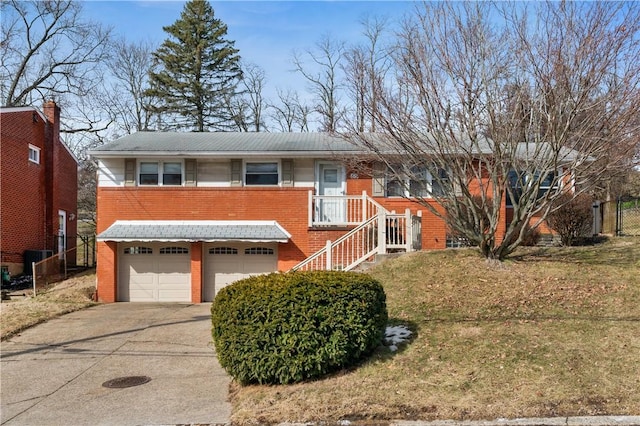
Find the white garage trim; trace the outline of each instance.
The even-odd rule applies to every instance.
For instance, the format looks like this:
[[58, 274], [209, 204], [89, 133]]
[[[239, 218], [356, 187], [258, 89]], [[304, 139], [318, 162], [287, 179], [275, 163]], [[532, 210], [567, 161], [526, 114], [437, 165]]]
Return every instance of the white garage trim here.
[[185, 243], [159, 243], [135, 242], [133, 243], [120, 243], [118, 247], [118, 301], [137, 302], [191, 302], [191, 282], [190, 245]]

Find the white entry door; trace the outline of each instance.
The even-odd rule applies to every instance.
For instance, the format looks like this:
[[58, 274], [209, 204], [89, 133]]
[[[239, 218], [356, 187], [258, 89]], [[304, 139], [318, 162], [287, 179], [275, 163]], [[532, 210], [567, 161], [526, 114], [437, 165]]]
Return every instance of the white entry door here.
[[326, 198], [321, 197], [316, 204], [316, 219], [322, 222], [341, 223], [346, 222], [346, 199], [342, 197], [345, 195], [346, 183], [344, 177], [344, 169], [342, 165], [333, 163], [319, 163], [318, 168], [318, 194], [321, 196], [326, 196]]
[[65, 259], [66, 243], [66, 212], [62, 210], [59, 210], [59, 215], [58, 238], [58, 253], [59, 259]]

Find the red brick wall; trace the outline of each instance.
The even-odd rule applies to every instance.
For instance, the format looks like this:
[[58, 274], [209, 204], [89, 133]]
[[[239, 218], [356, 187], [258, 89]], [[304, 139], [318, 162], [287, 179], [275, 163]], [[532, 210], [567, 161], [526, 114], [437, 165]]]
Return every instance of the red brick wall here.
[[[35, 110], [5, 111], [0, 114], [1, 174], [0, 178], [1, 208], [0, 216], [2, 264], [11, 264], [13, 273], [22, 272], [23, 254], [25, 250], [57, 249], [57, 242], [54, 236], [58, 230], [58, 210], [65, 210], [67, 214], [67, 235], [74, 237], [69, 239], [68, 249], [75, 246], [76, 224], [75, 220], [71, 220], [71, 214], [77, 217], [77, 164], [74, 158], [61, 143], [59, 137], [59, 108], [50, 102], [44, 105], [45, 120]], [[36, 164], [28, 160], [29, 144], [40, 148], [40, 163]]]
[[[28, 249], [46, 249], [45, 228], [45, 193], [44, 189], [45, 177], [45, 123], [40, 115], [33, 111], [23, 111], [21, 112], [1, 112], [0, 117], [0, 142], [1, 150], [0, 171], [0, 190], [1, 198], [0, 206], [1, 236], [0, 240], [1, 262], [12, 266], [11, 273], [22, 273], [23, 252]], [[40, 147], [40, 164], [36, 164], [28, 160], [29, 144]]]
[[98, 234], [106, 229], [117, 220], [276, 220], [292, 235], [290, 242], [279, 246], [279, 255], [278, 270], [287, 270], [312, 253], [309, 248], [307, 205], [308, 201], [308, 188], [203, 188], [199, 187], [153, 188], [103, 188], [98, 188], [97, 197]]
[[[308, 188], [281, 188], [259, 187], [223, 188], [189, 187], [99, 187], [97, 193], [98, 217], [97, 232], [101, 233], [117, 220], [277, 220], [292, 236], [288, 243], [279, 245], [278, 270], [286, 271], [308, 256], [325, 246], [327, 240], [335, 241], [352, 228], [332, 229], [308, 229]], [[376, 201], [389, 210], [403, 213], [408, 207], [414, 215], [422, 211], [423, 238], [422, 249], [443, 249], [446, 245], [446, 227], [444, 221], [429, 211], [426, 207], [408, 199], [376, 197]], [[202, 288], [201, 252], [192, 246], [192, 297], [194, 302], [200, 300]], [[364, 191], [371, 195], [372, 178], [361, 174], [357, 176], [348, 173], [347, 190], [348, 195], [360, 195]], [[115, 274], [102, 275], [103, 267], [99, 265], [98, 274], [101, 287], [116, 287], [117, 278]], [[109, 246], [98, 244], [98, 255], [101, 260], [113, 251]], [[118, 263], [112, 260], [107, 268], [112, 268]], [[500, 224], [504, 228], [505, 218], [503, 213]], [[443, 210], [434, 202], [435, 209]], [[102, 300], [109, 301], [101, 295]]]
[[117, 286], [117, 267], [118, 263], [117, 250], [117, 243], [113, 242], [98, 242], [96, 246], [97, 252], [96, 267], [96, 271], [98, 283], [97, 290], [97, 299], [102, 302], [114, 302], [118, 299], [116, 298]]
[[191, 257], [191, 291], [192, 303], [199, 303], [202, 301], [203, 275], [202, 255], [203, 251], [202, 242], [193, 242], [190, 249]]
[[66, 212], [66, 222], [67, 250], [74, 248], [76, 245], [77, 225], [77, 188], [78, 166], [73, 156], [60, 140], [60, 109], [54, 102], [46, 102], [43, 107], [43, 111], [48, 120], [49, 131], [51, 135], [52, 152], [50, 176], [52, 180], [51, 189], [51, 204], [52, 216], [50, 228], [52, 235], [58, 235], [59, 229], [58, 213], [60, 209]]

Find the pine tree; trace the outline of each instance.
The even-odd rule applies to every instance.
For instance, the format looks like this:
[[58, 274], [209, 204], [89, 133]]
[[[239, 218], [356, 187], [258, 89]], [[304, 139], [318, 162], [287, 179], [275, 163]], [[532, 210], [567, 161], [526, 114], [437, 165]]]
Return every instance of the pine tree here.
[[149, 105], [150, 109], [165, 116], [163, 121], [172, 123], [169, 128], [186, 128], [198, 132], [223, 130], [232, 124], [231, 113], [227, 110], [225, 100], [237, 95], [236, 88], [242, 76], [239, 52], [234, 46], [234, 41], [226, 40], [227, 26], [220, 20], [215, 18], [214, 11], [209, 2], [202, 0], [193, 0], [186, 3], [179, 19], [172, 25], [162, 28], [169, 36], [153, 55], [159, 67], [159, 71], [150, 73], [150, 88], [146, 94], [158, 98], [158, 105]]

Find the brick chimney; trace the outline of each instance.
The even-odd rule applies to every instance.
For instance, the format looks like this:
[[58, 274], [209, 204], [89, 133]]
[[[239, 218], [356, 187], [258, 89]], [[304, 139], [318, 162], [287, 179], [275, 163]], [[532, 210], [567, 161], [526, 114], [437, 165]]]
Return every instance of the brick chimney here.
[[43, 112], [48, 122], [51, 127], [52, 136], [53, 140], [52, 141], [54, 145], [58, 144], [60, 140], [60, 109], [53, 100], [49, 100], [44, 103], [43, 108]]
[[44, 149], [44, 170], [45, 180], [44, 184], [45, 192], [45, 239], [46, 249], [55, 250], [56, 241], [53, 236], [57, 229], [57, 212], [54, 212], [54, 197], [55, 163], [56, 151], [60, 144], [60, 109], [52, 99], [44, 103], [43, 108], [43, 112], [46, 119]]

